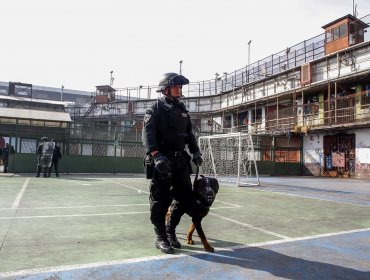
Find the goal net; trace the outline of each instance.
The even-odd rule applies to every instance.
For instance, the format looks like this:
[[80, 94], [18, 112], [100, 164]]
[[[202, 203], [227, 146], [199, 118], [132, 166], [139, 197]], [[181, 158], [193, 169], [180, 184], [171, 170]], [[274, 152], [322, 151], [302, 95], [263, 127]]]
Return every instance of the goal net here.
[[239, 186], [254, 185], [259, 185], [259, 179], [256, 161], [256, 157], [253, 145], [252, 135], [244, 133], [232, 133], [230, 134], [222, 134], [207, 136], [202, 136], [198, 138], [199, 146], [203, 156], [203, 163], [199, 171], [206, 176], [211, 176], [216, 178], [220, 181], [235, 184]]

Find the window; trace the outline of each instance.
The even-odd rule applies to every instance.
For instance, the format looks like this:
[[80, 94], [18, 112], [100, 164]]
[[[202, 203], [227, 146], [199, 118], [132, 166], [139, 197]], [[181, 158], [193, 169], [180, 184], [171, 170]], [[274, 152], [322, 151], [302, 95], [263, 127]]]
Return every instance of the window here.
[[356, 32], [354, 23], [351, 23], [350, 26], [350, 31], [349, 44], [352, 45], [356, 43], [356, 34], [355, 34]]
[[326, 41], [327, 43], [332, 41], [331, 30], [327, 30], [329, 31], [326, 31]]
[[342, 37], [347, 36], [347, 24], [344, 24], [340, 26], [339, 29], [339, 37]]
[[335, 40], [339, 38], [339, 28], [338, 27], [334, 29], [333, 30], [333, 40]]
[[252, 110], [252, 123], [261, 123], [262, 121], [262, 108], [257, 108], [256, 110]]
[[361, 104], [363, 107], [363, 108], [368, 106], [369, 104], [370, 106], [370, 85], [366, 85], [365, 88], [364, 94], [361, 97]]
[[340, 38], [344, 37], [348, 35], [348, 29], [347, 24], [342, 24], [340, 26], [327, 31], [326, 32], [326, 41], [327, 43]]

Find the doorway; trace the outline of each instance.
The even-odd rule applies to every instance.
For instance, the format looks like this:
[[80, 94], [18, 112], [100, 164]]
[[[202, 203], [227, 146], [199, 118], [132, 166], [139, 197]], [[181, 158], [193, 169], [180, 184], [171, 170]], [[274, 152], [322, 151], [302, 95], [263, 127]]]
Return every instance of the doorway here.
[[355, 175], [355, 134], [340, 134], [336, 135], [324, 136], [324, 171], [332, 171], [337, 173], [337, 175]]

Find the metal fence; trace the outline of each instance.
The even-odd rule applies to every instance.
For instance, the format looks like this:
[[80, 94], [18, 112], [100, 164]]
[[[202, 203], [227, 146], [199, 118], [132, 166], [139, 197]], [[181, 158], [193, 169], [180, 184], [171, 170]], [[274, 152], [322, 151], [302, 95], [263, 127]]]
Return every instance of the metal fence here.
[[[232, 91], [240, 87], [266, 78], [270, 76], [276, 75], [292, 69], [325, 56], [325, 33], [319, 35], [295, 45], [288, 47], [284, 50], [253, 63], [242, 68], [215, 78], [198, 82], [193, 82], [188, 85], [183, 87], [183, 93], [184, 97], [198, 97], [215, 95], [221, 92]], [[116, 92], [116, 99], [121, 100], [154, 99], [160, 96], [156, 91], [158, 86], [143, 86], [122, 88], [118, 88]], [[370, 14], [359, 19], [370, 25]], [[365, 28], [365, 41], [370, 41], [369, 34], [370, 28]]]

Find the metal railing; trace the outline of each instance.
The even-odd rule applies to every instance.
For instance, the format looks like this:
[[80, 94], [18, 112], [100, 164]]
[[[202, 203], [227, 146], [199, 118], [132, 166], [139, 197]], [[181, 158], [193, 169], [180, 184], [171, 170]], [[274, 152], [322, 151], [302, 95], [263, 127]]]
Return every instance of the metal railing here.
[[[325, 33], [319, 35], [292, 46], [286, 49], [239, 69], [226, 74], [221, 78], [211, 79], [197, 82], [193, 82], [183, 87], [183, 94], [185, 98], [209, 96], [224, 92], [231, 91], [243, 86], [292, 69], [325, 56]], [[118, 88], [116, 92], [116, 100], [157, 99], [161, 94], [156, 92], [158, 87], [156, 86], [142, 86], [134, 87]], [[370, 14], [360, 18], [364, 22], [370, 25]], [[370, 28], [366, 28], [364, 32], [369, 32]], [[366, 42], [370, 39], [365, 37]]]
[[202, 130], [198, 133], [213, 133], [220, 132], [224, 133], [235, 132], [250, 132], [254, 134], [262, 134], [277, 135], [288, 134], [292, 132], [302, 133], [306, 133], [312, 130], [316, 130], [323, 129], [327, 127], [359, 125], [370, 120], [370, 92], [367, 90], [359, 93], [343, 96], [339, 96], [322, 101], [303, 104], [280, 109], [272, 113], [266, 112], [266, 119], [264, 122], [258, 121], [254, 121], [249, 124], [225, 125], [218, 131], [214, 131], [214, 128], [206, 125], [202, 126]]

